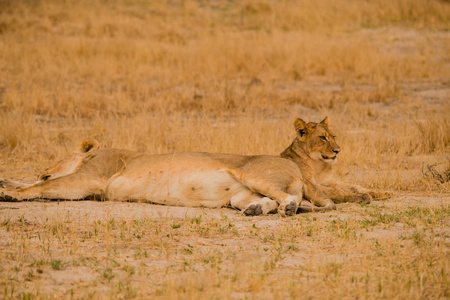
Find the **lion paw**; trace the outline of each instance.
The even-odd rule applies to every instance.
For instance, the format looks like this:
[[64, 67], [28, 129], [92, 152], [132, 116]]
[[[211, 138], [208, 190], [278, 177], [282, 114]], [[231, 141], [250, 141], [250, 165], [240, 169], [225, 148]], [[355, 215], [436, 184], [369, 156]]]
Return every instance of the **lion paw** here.
[[288, 202], [285, 204], [280, 204], [278, 208], [278, 212], [283, 216], [292, 216], [296, 214], [298, 206], [297, 202], [292, 200], [293, 201]]
[[244, 214], [247, 216], [257, 216], [262, 214], [263, 212], [262, 208], [260, 204], [252, 204], [244, 210]]
[[285, 207], [285, 214], [289, 216], [295, 215], [297, 210], [297, 203], [293, 201]]
[[344, 200], [347, 200], [343, 202], [357, 203], [364, 204], [370, 204], [372, 200], [372, 197], [368, 194], [365, 193], [361, 194], [353, 195], [346, 199]]
[[0, 201], [3, 202], [19, 202], [19, 200], [9, 195], [5, 194], [5, 193], [0, 191]]
[[370, 194], [374, 200], [386, 200], [392, 197], [393, 195], [393, 193], [392, 192], [382, 191], [381, 192], [371, 191]]
[[361, 200], [357, 202], [359, 203], [364, 204], [370, 204], [372, 200], [372, 197], [368, 194], [362, 194], [361, 196]]

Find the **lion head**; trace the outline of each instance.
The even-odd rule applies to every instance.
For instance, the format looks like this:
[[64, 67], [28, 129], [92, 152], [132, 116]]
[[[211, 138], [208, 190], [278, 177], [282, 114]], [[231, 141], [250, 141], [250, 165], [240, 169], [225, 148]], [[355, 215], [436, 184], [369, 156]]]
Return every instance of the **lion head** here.
[[94, 139], [85, 139], [81, 144], [79, 148], [75, 154], [58, 162], [56, 165], [47, 169], [42, 173], [38, 177], [38, 181], [45, 181], [49, 179], [53, 179], [64, 176], [73, 172], [80, 164], [86, 154], [92, 151], [99, 149], [100, 145], [98, 141]]
[[340, 151], [340, 148], [336, 141], [336, 136], [328, 127], [328, 118], [327, 117], [319, 123], [310, 122], [308, 123], [299, 118], [295, 120], [294, 125], [298, 139], [305, 144], [305, 150], [312, 159], [322, 161], [326, 163], [332, 164], [337, 161], [337, 155]]

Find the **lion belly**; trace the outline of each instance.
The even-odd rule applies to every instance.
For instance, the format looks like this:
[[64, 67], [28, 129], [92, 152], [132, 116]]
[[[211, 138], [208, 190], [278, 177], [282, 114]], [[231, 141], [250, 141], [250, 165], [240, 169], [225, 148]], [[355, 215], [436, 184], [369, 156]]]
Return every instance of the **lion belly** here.
[[185, 206], [199, 206], [215, 208], [229, 204], [231, 197], [249, 188], [233, 178], [222, 165], [208, 159], [196, 159], [191, 157], [188, 161], [171, 157], [162, 161], [155, 161], [151, 156], [146, 160], [131, 166], [127, 166], [127, 169], [120, 174], [111, 181], [108, 186], [106, 192], [108, 199], [123, 201], [140, 201], [170, 205]]

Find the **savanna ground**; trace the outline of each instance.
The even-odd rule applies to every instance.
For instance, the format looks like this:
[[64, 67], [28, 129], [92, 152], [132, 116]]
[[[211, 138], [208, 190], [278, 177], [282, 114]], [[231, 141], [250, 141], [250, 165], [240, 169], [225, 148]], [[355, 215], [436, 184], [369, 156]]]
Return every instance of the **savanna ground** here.
[[433, 0], [353, 1], [155, 1], [2, 1], [0, 7], [0, 177], [30, 182], [41, 171], [73, 151], [84, 138], [95, 137], [106, 147], [126, 148], [153, 153], [196, 151], [278, 155], [295, 137], [292, 124], [296, 116], [314, 122], [328, 116], [342, 150], [336, 168], [336, 177], [372, 188], [393, 191], [392, 199], [367, 205], [341, 204], [335, 212], [300, 214], [288, 219], [275, 215], [248, 218], [231, 209], [180, 208], [137, 203], [93, 202], [89, 201], [0, 203], [0, 298], [11, 299], [70, 298], [77, 299], [142, 298], [205, 299], [374, 298], [397, 299], [448, 299], [450, 295], [450, 212], [449, 159], [450, 145], [450, 2]]

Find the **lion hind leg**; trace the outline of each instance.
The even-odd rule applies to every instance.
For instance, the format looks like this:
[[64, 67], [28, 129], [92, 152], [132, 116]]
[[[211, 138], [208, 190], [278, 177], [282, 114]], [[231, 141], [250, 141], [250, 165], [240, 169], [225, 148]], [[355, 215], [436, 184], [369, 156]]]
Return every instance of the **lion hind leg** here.
[[256, 201], [254, 201], [248, 204], [243, 210], [244, 214], [249, 216], [264, 215], [268, 214], [272, 212], [276, 212], [278, 208], [278, 203], [275, 201], [267, 197], [264, 197]]
[[235, 195], [231, 198], [230, 203], [231, 206], [240, 209], [245, 215], [250, 216], [264, 215], [276, 210], [278, 206], [277, 202], [269, 198], [253, 192], [246, 188]]
[[242, 210], [251, 203], [259, 200], [263, 197], [251, 191], [247, 188], [244, 188], [236, 194], [230, 198], [230, 205], [235, 208], [237, 208], [240, 210]]
[[[229, 172], [235, 179], [239, 181], [247, 187], [256, 194], [260, 194], [274, 201], [278, 204], [278, 212], [283, 216], [291, 216], [295, 214], [297, 210], [298, 204], [302, 197], [301, 190], [295, 194], [291, 194], [283, 191], [283, 187], [278, 186], [258, 176], [252, 176], [252, 174], [244, 173], [237, 170], [229, 170]], [[287, 190], [294, 190], [289, 188], [287, 186]]]
[[97, 178], [93, 178], [80, 173], [75, 173], [38, 183], [27, 187], [16, 189], [4, 189], [0, 190], [0, 200], [7, 201], [19, 201], [37, 199], [50, 199], [75, 200], [84, 199], [92, 196], [104, 194], [102, 192], [103, 187], [101, 183]]

